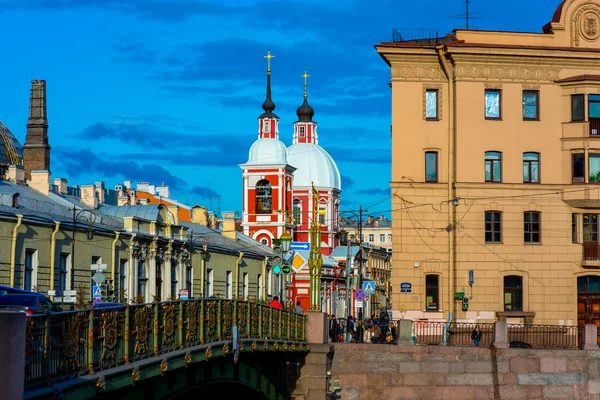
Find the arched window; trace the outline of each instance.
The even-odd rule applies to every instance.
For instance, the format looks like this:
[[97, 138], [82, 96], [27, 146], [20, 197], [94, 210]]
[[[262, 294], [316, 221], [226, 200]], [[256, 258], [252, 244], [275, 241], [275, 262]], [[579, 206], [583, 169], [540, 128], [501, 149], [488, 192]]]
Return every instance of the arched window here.
[[523, 311], [523, 278], [520, 276], [504, 276], [504, 307], [505, 311]]
[[267, 213], [267, 214], [272, 212], [272, 188], [270, 182], [266, 180], [260, 180], [256, 185], [256, 213]]
[[319, 204], [319, 214], [318, 216], [320, 225], [322, 226], [326, 226], [327, 224], [327, 206], [326, 202], [322, 200]]
[[485, 182], [502, 182], [501, 174], [502, 170], [501, 165], [501, 158], [502, 154], [499, 152], [491, 151], [485, 153]]
[[539, 170], [540, 158], [539, 153], [531, 152], [523, 153], [523, 183], [539, 183]]

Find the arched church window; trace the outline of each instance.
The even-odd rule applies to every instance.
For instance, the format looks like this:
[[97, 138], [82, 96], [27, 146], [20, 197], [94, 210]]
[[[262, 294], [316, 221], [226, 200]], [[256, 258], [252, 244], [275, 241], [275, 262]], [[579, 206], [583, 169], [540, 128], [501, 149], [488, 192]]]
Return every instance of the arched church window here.
[[304, 126], [300, 126], [299, 129], [299, 137], [301, 138], [305, 138], [305, 128]]
[[256, 213], [272, 213], [272, 188], [270, 182], [266, 180], [260, 180], [256, 185]]
[[325, 202], [321, 201], [319, 205], [319, 222], [322, 226], [326, 226], [327, 224], [327, 205]]
[[302, 222], [302, 203], [300, 199], [294, 199], [293, 204], [293, 224], [296, 225], [300, 225]]

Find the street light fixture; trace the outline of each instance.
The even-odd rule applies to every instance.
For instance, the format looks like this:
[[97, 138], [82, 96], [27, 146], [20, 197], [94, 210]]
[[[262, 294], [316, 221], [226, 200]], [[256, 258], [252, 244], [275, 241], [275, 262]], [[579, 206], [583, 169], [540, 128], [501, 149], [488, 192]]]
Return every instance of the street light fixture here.
[[[94, 236], [94, 230], [92, 226], [93, 221], [97, 215], [90, 210], [84, 209], [80, 209], [78, 212], [75, 206], [73, 208], [72, 224], [71, 249], [71, 266], [70, 287], [72, 291], [75, 286], [75, 271], [74, 267], [75, 253], [75, 238], [77, 218], [81, 213], [85, 212], [89, 213], [89, 226], [86, 232], [86, 237], [88, 241], [93, 240]], [[60, 288], [64, 291], [66, 288]]]
[[290, 234], [286, 230], [280, 237], [280, 241], [283, 253], [285, 254], [285, 253], [289, 252], [291, 244], [292, 238]]

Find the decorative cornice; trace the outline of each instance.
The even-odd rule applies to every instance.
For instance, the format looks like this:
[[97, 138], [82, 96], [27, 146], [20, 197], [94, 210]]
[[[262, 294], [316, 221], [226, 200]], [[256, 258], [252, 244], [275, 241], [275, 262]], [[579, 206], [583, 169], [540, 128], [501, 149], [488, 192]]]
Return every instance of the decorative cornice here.
[[503, 84], [502, 83], [492, 82], [487, 82], [483, 84], [486, 89], [501, 89], [503, 88]]

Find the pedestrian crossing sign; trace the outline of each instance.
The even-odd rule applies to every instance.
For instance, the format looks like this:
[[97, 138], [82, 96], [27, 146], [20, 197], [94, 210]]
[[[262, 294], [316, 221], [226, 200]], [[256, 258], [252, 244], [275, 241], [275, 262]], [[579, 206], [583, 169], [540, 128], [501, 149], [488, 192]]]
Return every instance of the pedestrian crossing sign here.
[[364, 281], [363, 284], [363, 291], [366, 295], [370, 295], [375, 294], [375, 281]]
[[102, 288], [100, 285], [96, 286], [97, 285], [93, 286], [93, 297], [96, 298], [101, 298], [102, 296]]

